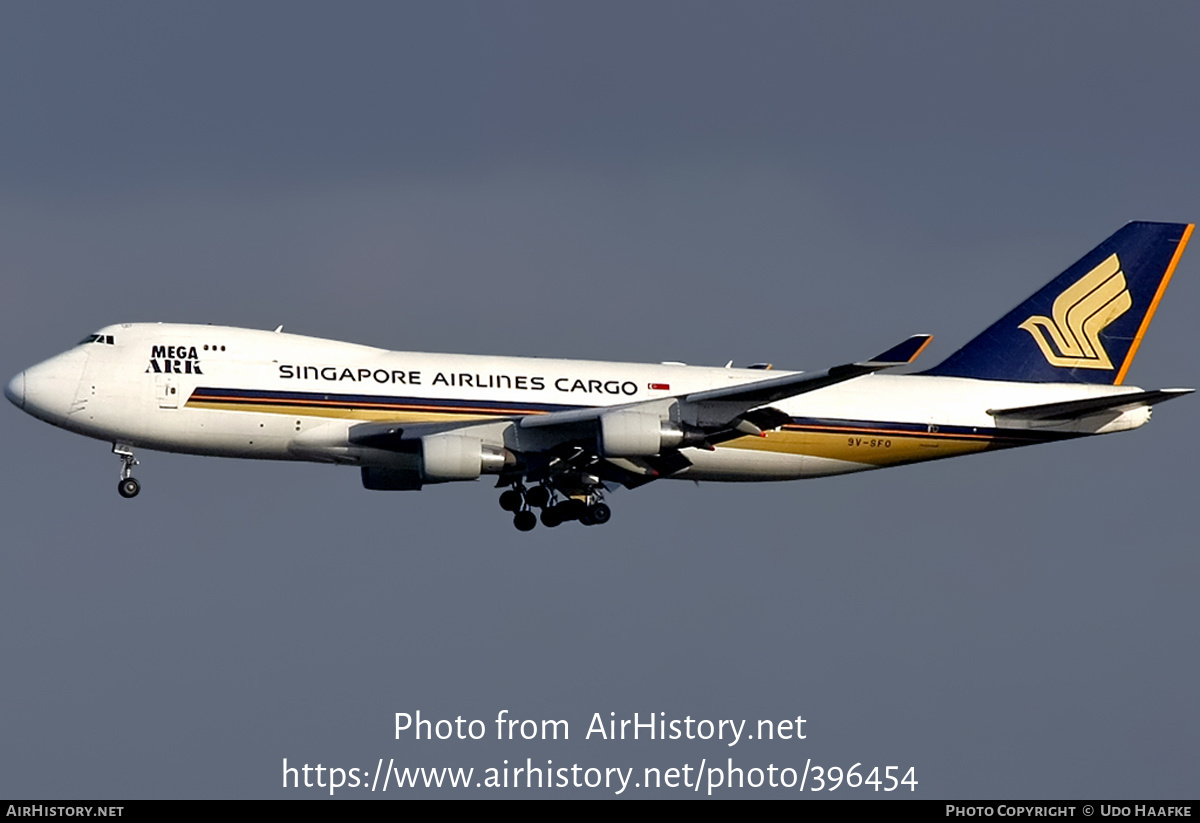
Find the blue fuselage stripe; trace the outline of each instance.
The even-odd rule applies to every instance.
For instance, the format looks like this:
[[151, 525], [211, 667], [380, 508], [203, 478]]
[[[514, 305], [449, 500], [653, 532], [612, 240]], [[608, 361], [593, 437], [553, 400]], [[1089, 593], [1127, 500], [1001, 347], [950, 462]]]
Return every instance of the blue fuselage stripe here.
[[[528, 402], [371, 395], [316, 392], [197, 387], [189, 399], [188, 403], [234, 403], [248, 406], [287, 405], [298, 409], [313, 408], [363, 409], [405, 411], [428, 411], [442, 414], [483, 415], [510, 417], [582, 409], [590, 406]], [[790, 422], [782, 427], [782, 431], [870, 436], [887, 435], [953, 440], [990, 441], [993, 446], [1022, 445], [1074, 438], [1074, 433], [980, 427], [806, 417], [792, 417]]]

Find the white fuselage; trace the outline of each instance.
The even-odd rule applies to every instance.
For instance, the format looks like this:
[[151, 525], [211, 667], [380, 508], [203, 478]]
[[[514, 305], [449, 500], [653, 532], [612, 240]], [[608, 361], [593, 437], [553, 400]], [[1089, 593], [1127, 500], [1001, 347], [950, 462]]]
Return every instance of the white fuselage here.
[[[388, 351], [354, 344], [288, 334], [208, 325], [125, 324], [106, 327], [89, 341], [22, 372], [10, 382], [6, 394], [30, 414], [76, 433], [126, 446], [214, 456], [302, 460], [384, 466], [398, 465], [395, 453], [349, 444], [349, 427], [367, 422], [495, 421], [498, 438], [516, 419], [556, 411], [635, 403], [780, 376], [786, 371]], [[791, 416], [791, 423], [762, 437], [741, 437], [712, 450], [686, 449], [692, 465], [674, 476], [700, 480], [780, 480], [840, 473], [1136, 427], [1148, 420], [1147, 407], [1052, 424], [1000, 424], [987, 411], [1138, 391], [1134, 388], [1098, 385], [1009, 382], [915, 375], [869, 375], [771, 404]]]

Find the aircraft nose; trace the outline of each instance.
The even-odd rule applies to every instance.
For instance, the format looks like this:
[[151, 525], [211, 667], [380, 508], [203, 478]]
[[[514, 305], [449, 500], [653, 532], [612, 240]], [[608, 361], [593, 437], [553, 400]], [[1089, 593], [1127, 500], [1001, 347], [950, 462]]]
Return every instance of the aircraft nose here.
[[23, 411], [58, 426], [70, 414], [71, 408], [88, 354], [80, 348], [76, 348], [33, 366], [27, 368], [19, 375], [20, 385], [15, 387], [11, 381], [5, 391], [10, 400], [19, 389], [20, 405]]
[[24, 408], [25, 392], [25, 373], [22, 371], [11, 379], [5, 387], [4, 392], [5, 396], [15, 405], [19, 408]]

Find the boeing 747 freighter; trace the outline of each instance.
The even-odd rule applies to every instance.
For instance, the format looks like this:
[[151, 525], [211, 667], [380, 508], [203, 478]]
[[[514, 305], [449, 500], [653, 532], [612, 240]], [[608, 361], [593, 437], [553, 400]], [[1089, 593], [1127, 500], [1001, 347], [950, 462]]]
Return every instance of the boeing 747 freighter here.
[[931, 338], [918, 334], [874, 357], [815, 372], [776, 371], [764, 364], [744, 369], [391, 351], [291, 334], [208, 325], [135, 323], [106, 326], [65, 352], [20, 372], [6, 385], [5, 394], [19, 409], [56, 426], [112, 444], [121, 464], [118, 492], [127, 499], [137, 496], [135, 448], [228, 457], [311, 461], [358, 466], [366, 489], [419, 490], [423, 485], [496, 477], [500, 504], [520, 530], [559, 525], [569, 519], [596, 526], [611, 519], [604, 493], [668, 478], [710, 481], [768, 481], [823, 476], [1137, 428], [1149, 419], [1151, 406], [1192, 390], [1144, 390], [1124, 385], [1130, 365], [1194, 228], [1188, 224], [1130, 222], [938, 366], [917, 374], [879, 374], [914, 360]]

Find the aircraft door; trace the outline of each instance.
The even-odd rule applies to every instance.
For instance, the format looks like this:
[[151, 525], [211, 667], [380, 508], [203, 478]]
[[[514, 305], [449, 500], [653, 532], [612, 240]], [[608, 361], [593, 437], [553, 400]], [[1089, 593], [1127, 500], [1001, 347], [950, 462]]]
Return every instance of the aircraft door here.
[[156, 375], [156, 390], [159, 408], [168, 409], [174, 409], [178, 407], [179, 383], [173, 375], [167, 374]]

